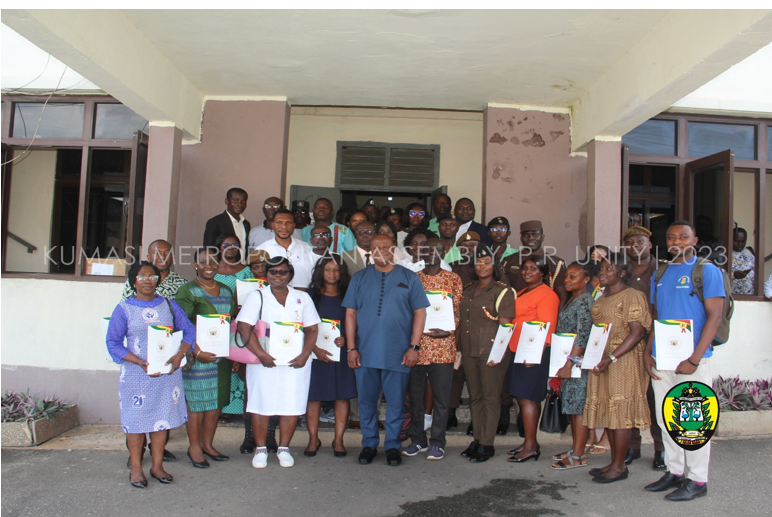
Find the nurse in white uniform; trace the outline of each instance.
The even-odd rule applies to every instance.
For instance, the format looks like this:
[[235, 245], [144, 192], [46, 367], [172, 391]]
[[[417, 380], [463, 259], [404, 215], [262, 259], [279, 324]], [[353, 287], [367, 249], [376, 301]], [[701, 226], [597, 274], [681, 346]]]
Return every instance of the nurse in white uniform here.
[[[261, 364], [248, 364], [246, 375], [248, 389], [247, 413], [253, 413], [253, 425], [256, 448], [252, 463], [254, 468], [266, 468], [267, 462], [266, 440], [270, 416], [280, 415], [280, 441], [277, 456], [282, 467], [294, 466], [294, 460], [289, 450], [289, 445], [297, 425], [298, 416], [305, 413], [308, 400], [311, 366], [310, 356], [317, 340], [319, 317], [312, 300], [306, 293], [288, 286], [294, 275], [294, 268], [287, 258], [278, 256], [267, 261], [267, 281], [270, 287], [252, 293], [248, 296], [237, 318], [239, 335], [243, 338], [248, 336], [247, 348], [257, 356]], [[302, 352], [286, 366], [275, 366], [273, 358], [261, 347], [252, 329], [259, 320], [265, 321], [269, 330], [272, 322], [291, 322], [303, 324], [304, 344]]]

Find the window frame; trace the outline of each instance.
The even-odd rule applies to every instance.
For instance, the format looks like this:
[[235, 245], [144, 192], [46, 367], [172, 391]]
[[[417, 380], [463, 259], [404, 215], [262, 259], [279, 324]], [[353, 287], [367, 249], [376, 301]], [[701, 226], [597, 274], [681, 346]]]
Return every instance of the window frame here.
[[[765, 301], [763, 294], [764, 258], [772, 249], [772, 242], [765, 242], [766, 217], [765, 202], [766, 189], [772, 187], [767, 185], [766, 170], [772, 170], [772, 156], [768, 156], [768, 132], [772, 131], [772, 118], [747, 118], [724, 115], [715, 115], [677, 112], [663, 112], [652, 119], [676, 121], [676, 156], [632, 154], [623, 155], [623, 171], [626, 165], [636, 164], [667, 165], [676, 167], [676, 218], [681, 219], [689, 219], [690, 193], [686, 169], [687, 164], [703, 158], [688, 156], [688, 122], [699, 122], [735, 125], [756, 126], [756, 160], [750, 160], [734, 157], [734, 169], [756, 172], [756, 245], [757, 259], [762, 262], [756, 266], [757, 272], [755, 280], [756, 295], [733, 295], [736, 300]], [[629, 172], [623, 172], [623, 177], [622, 208], [629, 206]], [[627, 216], [626, 210], [622, 215], [624, 222]], [[626, 221], [622, 227], [626, 229]]]
[[[109, 149], [133, 151], [136, 139], [93, 139], [97, 104], [123, 104], [111, 96], [102, 94], [82, 95], [52, 95], [33, 95], [13, 94], [2, 96], [2, 126], [0, 126], [3, 154], [10, 156], [16, 150], [36, 150], [65, 148], [82, 149], [81, 169], [79, 183], [79, 200], [77, 226], [76, 249], [82, 250], [85, 236], [86, 212], [88, 205], [88, 192], [91, 178], [90, 172], [91, 152], [96, 149]], [[11, 136], [13, 128], [12, 119], [16, 103], [46, 102], [49, 98], [47, 102], [85, 104], [81, 139], [46, 138], [20, 138]], [[35, 273], [11, 271], [6, 270], [6, 245], [8, 238], [8, 230], [7, 225], [12, 185], [13, 162], [2, 167], [2, 212], [3, 222], [0, 234], [3, 243], [0, 275], [4, 278], [26, 278], [115, 283], [125, 283], [124, 276], [110, 276], [86, 275], [82, 253], [76, 253], [75, 273]], [[136, 169], [132, 168], [129, 173], [132, 186]], [[140, 131], [141, 140], [147, 144], [147, 134]], [[125, 216], [133, 220], [136, 215], [132, 213]]]

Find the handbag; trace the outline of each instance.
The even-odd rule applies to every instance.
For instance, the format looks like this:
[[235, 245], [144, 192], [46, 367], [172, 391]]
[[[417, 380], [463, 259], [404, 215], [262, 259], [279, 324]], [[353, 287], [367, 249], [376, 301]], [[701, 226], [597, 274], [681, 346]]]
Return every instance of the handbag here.
[[[254, 353], [249, 350], [243, 342], [240, 335], [237, 330], [237, 321], [231, 321], [231, 335], [229, 353], [227, 357], [233, 361], [244, 364], [260, 364], [260, 360]], [[256, 324], [252, 329], [255, 334], [261, 347], [265, 348], [266, 343], [267, 325], [262, 319], [263, 297], [262, 292], [257, 291], [261, 298], [261, 304], [259, 314], [259, 318]]]
[[[192, 369], [196, 361], [195, 357], [192, 351], [193, 347], [185, 354], [186, 363], [179, 368], [184, 371], [188, 371]], [[174, 316], [174, 312], [169, 299], [165, 298], [167, 305], [172, 316], [173, 323], [172, 328], [172, 333], [176, 332], [177, 328], [176, 323]]]
[[542, 431], [548, 433], [556, 433], [561, 434], [565, 432], [569, 424], [569, 416], [562, 413], [562, 405], [560, 392], [550, 388], [546, 400], [539, 428]]

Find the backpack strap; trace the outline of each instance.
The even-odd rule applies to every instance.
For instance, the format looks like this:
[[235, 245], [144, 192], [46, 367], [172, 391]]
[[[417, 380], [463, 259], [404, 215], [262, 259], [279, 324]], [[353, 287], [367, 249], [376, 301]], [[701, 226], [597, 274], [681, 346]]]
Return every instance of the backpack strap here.
[[660, 280], [664, 274], [670, 264], [669, 262], [664, 264], [659, 265], [655, 274], [654, 297], [654, 308], [657, 309], [657, 286]]
[[700, 302], [704, 304], [703, 286], [704, 284], [704, 270], [705, 264], [709, 262], [706, 258], [698, 258], [691, 274], [692, 288], [691, 296], [697, 295]]

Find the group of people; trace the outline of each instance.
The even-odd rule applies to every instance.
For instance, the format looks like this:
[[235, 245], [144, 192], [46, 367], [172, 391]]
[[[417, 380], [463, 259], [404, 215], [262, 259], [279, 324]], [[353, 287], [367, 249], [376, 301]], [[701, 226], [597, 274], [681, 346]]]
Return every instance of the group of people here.
[[[711, 384], [710, 357], [725, 294], [720, 269], [708, 263], [704, 269], [704, 303], [689, 295], [688, 285], [695, 258], [696, 232], [690, 223], [678, 220], [668, 228], [666, 238], [674, 259], [659, 277], [648, 229], [637, 225], [624, 232], [622, 253], [594, 245], [586, 260], [568, 262], [544, 251], [545, 232], [539, 220], [520, 223], [520, 247], [508, 245], [512, 229], [506, 216], [494, 217], [486, 226], [475, 221], [475, 204], [465, 197], [453, 203], [444, 193], [432, 199], [432, 217], [421, 203], [379, 210], [371, 199], [360, 211], [337, 211], [328, 199], [316, 199], [310, 215], [306, 202], [295, 202], [289, 211], [280, 198], [270, 197], [263, 204], [264, 223], [253, 228], [243, 216], [248, 193], [236, 188], [227, 191], [225, 212], [207, 221], [203, 246], [195, 255], [196, 278], [190, 283], [172, 271], [172, 244], [157, 240], [148, 249], [148, 259], [131, 267], [122, 300], [110, 320], [106, 346], [121, 368], [119, 378], [122, 424], [130, 454], [130, 482], [138, 488], [148, 485], [141, 465], [146, 433], [150, 433], [151, 476], [163, 483], [173, 482], [162, 461], [174, 456], [164, 449], [169, 429], [186, 423], [189, 444], [187, 455], [195, 467], [209, 468], [208, 460], [226, 461], [213, 442], [220, 411], [242, 398], [246, 432], [241, 453], [253, 453], [252, 466], [265, 469], [272, 451], [283, 468], [295, 464], [289, 448], [300, 415], [306, 415], [309, 441], [303, 455], [313, 457], [320, 450], [319, 419], [323, 402], [334, 406], [335, 436], [331, 446], [336, 457], [346, 456], [343, 438], [349, 419], [358, 423], [362, 436], [361, 464], [373, 463], [380, 444], [379, 424], [385, 428], [385, 454], [388, 465], [399, 465], [403, 458], [424, 454], [428, 460], [441, 460], [445, 456], [446, 430], [459, 424], [454, 413], [466, 382], [472, 419], [468, 432], [474, 438], [461, 455], [476, 464], [493, 458], [495, 435], [507, 431], [510, 404], [517, 401], [525, 441], [508, 452], [508, 462], [521, 463], [541, 456], [536, 430], [549, 384], [561, 390], [563, 412], [571, 417], [572, 449], [553, 456], [553, 469], [565, 470], [587, 466], [591, 432], [605, 430], [611, 454], [610, 464], [589, 470], [595, 483], [610, 483], [627, 479], [629, 463], [640, 457], [640, 430], [650, 427], [655, 444], [654, 467], [666, 473], [645, 489], [656, 492], [674, 489], [666, 498], [686, 501], [707, 493], [710, 444], [697, 451], [682, 451], [665, 432], [659, 408], [670, 387], [689, 379]], [[549, 323], [550, 332], [576, 334], [571, 353], [553, 381], [548, 380], [550, 338], [546, 341], [539, 364], [512, 363], [524, 323]], [[195, 340], [196, 315], [227, 314], [234, 319], [233, 337], [256, 356], [260, 364], [239, 365], [201, 350]], [[656, 371], [653, 319], [693, 319], [695, 352], [674, 371]], [[146, 375], [148, 325], [167, 325], [184, 333], [179, 353], [169, 360], [170, 374]], [[286, 366], [277, 366], [264, 345], [272, 322], [288, 322], [303, 329], [303, 351]], [[593, 324], [612, 324], [605, 355], [597, 366], [572, 379], [571, 368], [580, 363]], [[455, 330], [425, 328], [428, 293], [443, 293], [452, 300]], [[339, 358], [316, 345], [322, 320], [339, 324]], [[508, 347], [499, 363], [487, 360], [501, 324], [516, 325]], [[263, 277], [268, 285], [249, 294], [241, 307], [236, 306], [236, 280]], [[382, 397], [386, 403], [385, 422], [377, 421]], [[403, 445], [399, 434], [407, 421], [409, 443]]]

